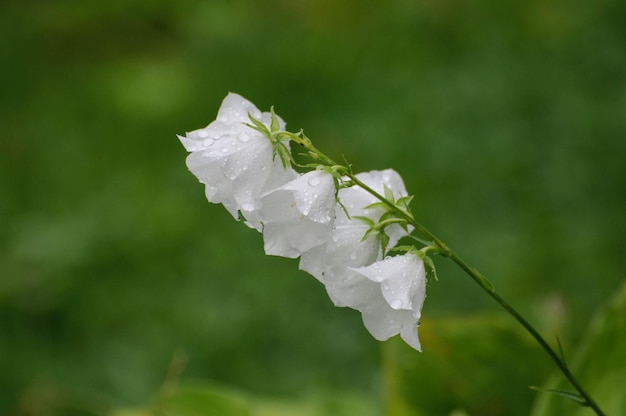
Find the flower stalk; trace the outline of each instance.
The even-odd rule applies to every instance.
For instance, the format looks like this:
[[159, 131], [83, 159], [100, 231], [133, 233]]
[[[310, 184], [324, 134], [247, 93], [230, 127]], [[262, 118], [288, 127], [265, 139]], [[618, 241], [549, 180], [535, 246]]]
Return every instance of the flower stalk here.
[[[350, 168], [345, 167], [344, 173], [352, 182], [372, 195], [412, 226], [431, 243], [430, 249], [451, 260], [476, 282], [479, 286], [523, 327], [535, 340], [547, 354], [566, 378], [577, 391], [579, 396], [578, 402], [583, 406], [589, 407], [599, 416], [605, 416], [599, 406], [572, 373], [564, 359], [558, 354], [554, 350], [535, 328], [510, 304], [496, 291], [494, 285], [481, 273], [476, 269], [470, 266], [441, 240], [416, 220], [410, 211], [397, 205], [377, 192], [354, 176]], [[315, 154], [321, 161], [337, 166], [335, 162], [311, 145], [310, 141], [298, 142], [311, 154]]]
[[[221, 203], [237, 219], [263, 234], [265, 254], [300, 259], [300, 269], [310, 274], [324, 284], [330, 298], [336, 306], [353, 308], [361, 312], [364, 325], [377, 340], [384, 340], [398, 334], [414, 349], [422, 351], [417, 332], [426, 290], [426, 280], [438, 276], [429, 253], [438, 254], [453, 261], [526, 330], [549, 356], [578, 393], [554, 391], [594, 410], [597, 415], [602, 416], [603, 412], [570, 371], [560, 350], [558, 355], [533, 326], [496, 291], [494, 285], [478, 270], [470, 266], [441, 240], [415, 219], [409, 207], [412, 197], [407, 193], [400, 175], [391, 169], [355, 174], [348, 162], [338, 163], [315, 147], [302, 130], [297, 133], [286, 131], [284, 122], [273, 110], [263, 113], [244, 97], [231, 93], [224, 100], [215, 121], [203, 128], [178, 137], [190, 154], [187, 159], [188, 168], [204, 185], [208, 202]], [[308, 164], [299, 164], [292, 155], [291, 144], [297, 145], [312, 162]], [[422, 246], [395, 246], [402, 237], [411, 237]], [[294, 170], [292, 165], [308, 172], [302, 173]]]

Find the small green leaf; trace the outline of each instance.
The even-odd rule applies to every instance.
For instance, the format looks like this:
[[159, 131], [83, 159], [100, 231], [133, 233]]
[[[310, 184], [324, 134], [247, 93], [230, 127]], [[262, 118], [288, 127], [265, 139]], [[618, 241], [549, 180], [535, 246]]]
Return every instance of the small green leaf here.
[[530, 386], [530, 388], [537, 391], [549, 393], [564, 397], [573, 401], [581, 405], [585, 406], [587, 405], [584, 398], [575, 392], [562, 390], [558, 389], [546, 389], [534, 386]]
[[250, 416], [251, 412], [247, 399], [242, 394], [212, 385], [199, 385], [182, 387], [170, 394], [164, 394], [158, 397], [153, 407], [154, 413], [158, 415], [179, 416], [196, 416], [209, 415], [232, 416]]

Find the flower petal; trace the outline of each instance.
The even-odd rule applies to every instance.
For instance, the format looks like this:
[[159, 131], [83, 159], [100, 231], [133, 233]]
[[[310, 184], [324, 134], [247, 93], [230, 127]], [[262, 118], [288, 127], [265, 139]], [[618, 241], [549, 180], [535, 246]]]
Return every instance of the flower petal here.
[[336, 202], [334, 197], [335, 191], [332, 175], [324, 171], [313, 171], [300, 176], [291, 181], [264, 195], [261, 200], [260, 220], [263, 224], [263, 230], [265, 249], [266, 254], [294, 258], [326, 241], [333, 223]]

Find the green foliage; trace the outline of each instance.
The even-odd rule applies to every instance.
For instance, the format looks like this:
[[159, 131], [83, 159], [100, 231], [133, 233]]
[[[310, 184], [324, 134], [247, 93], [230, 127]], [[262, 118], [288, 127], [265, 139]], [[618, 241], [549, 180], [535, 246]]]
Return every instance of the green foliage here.
[[549, 369], [540, 350], [512, 319], [501, 316], [485, 315], [481, 316], [434, 319], [423, 318], [419, 331], [422, 345], [431, 345], [420, 354], [414, 354], [397, 340], [383, 345], [384, 356], [383, 363], [387, 380], [389, 403], [388, 416], [418, 415], [446, 415], [462, 411], [472, 415], [527, 415], [535, 393], [527, 387], [542, 380]]
[[[626, 414], [626, 400], [624, 396], [624, 380], [626, 380], [626, 364], [623, 347], [626, 343], [626, 281], [617, 292], [606, 307], [602, 307], [595, 316], [586, 334], [584, 340], [576, 351], [571, 366], [574, 373], [580, 376], [580, 380], [604, 412], [608, 415], [619, 415]], [[583, 416], [592, 414], [590, 410], [553, 395], [544, 393], [537, 400], [531, 416], [544, 416], [565, 414], [570, 415]], [[547, 389], [567, 388], [560, 375], [554, 374], [547, 383]]]
[[207, 415], [234, 416], [348, 416], [356, 415], [367, 416], [373, 416], [379, 414], [377, 407], [368, 398], [356, 396], [349, 393], [325, 395], [299, 400], [279, 400], [270, 398], [247, 396], [237, 392], [213, 385], [196, 385], [184, 385], [172, 392], [159, 394], [152, 404], [145, 408], [121, 409], [113, 411], [109, 416], [203, 416]]
[[[161, 386], [170, 358], [182, 349], [190, 357], [180, 384], [197, 379], [227, 384], [252, 395], [275, 398], [285, 410], [303, 397], [310, 407], [323, 406], [324, 391], [348, 392], [379, 409], [389, 385], [380, 379], [379, 343], [370, 338], [355, 312], [333, 307], [318, 282], [297, 270], [296, 262], [262, 256], [260, 235], [235, 222], [221, 207], [209, 205], [184, 165], [185, 152], [174, 135], [208, 124], [228, 90], [243, 94], [264, 109], [274, 104], [293, 132], [301, 127], [336, 161], [344, 153], [356, 172], [391, 167], [404, 176], [415, 216], [487, 276], [547, 337], [558, 332], [566, 352], [589, 341], [589, 353], [571, 364], [610, 409], [620, 409], [609, 385], [617, 374], [609, 370], [623, 368], [623, 337], [583, 339], [590, 315], [621, 285], [625, 269], [626, 187], [624, 8], [622, 0], [494, 2], [389, 1], [183, 0], [178, 2], [126, 0], [97, 2], [67, 1], [3, 2], [0, 19], [0, 225], [0, 414], [38, 416], [107, 414], [111, 409], [143, 407]], [[467, 277], [436, 257], [439, 281], [430, 283], [421, 333], [424, 353], [404, 357], [410, 365], [397, 380], [406, 381], [400, 399], [408, 388], [420, 395], [406, 402], [408, 411], [430, 409], [496, 409], [517, 407], [522, 415], [536, 394], [525, 387], [539, 384], [552, 364], [508, 330], [495, 330], [500, 321], [473, 317], [500, 313]], [[446, 320], [468, 326], [472, 331], [453, 333]], [[429, 328], [441, 321], [443, 333], [431, 341]], [[618, 334], [620, 322], [611, 317], [606, 332]], [[561, 406], [562, 399], [552, 398], [549, 406]], [[521, 355], [502, 356], [511, 348]]]

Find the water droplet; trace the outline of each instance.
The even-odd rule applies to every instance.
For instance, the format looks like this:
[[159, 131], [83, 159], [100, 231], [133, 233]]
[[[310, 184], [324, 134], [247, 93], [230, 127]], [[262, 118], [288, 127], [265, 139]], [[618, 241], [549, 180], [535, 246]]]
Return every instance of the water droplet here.
[[205, 130], [201, 130], [198, 132], [198, 136], [203, 139], [208, 137], [209, 135], [209, 133]]
[[252, 211], [254, 209], [254, 205], [250, 203], [246, 202], [245, 202], [241, 204], [241, 209], [245, 211]]
[[402, 305], [403, 301], [399, 299], [395, 299], [390, 302], [390, 304], [391, 308], [395, 309], [399, 309]]
[[230, 150], [226, 147], [222, 148], [222, 153], [226, 153]]
[[209, 138], [205, 139], [204, 139], [202, 143], [204, 147], [209, 147], [214, 144], [215, 141], [213, 139]]
[[308, 179], [308, 184], [311, 186], [316, 186], [320, 184], [320, 179], [316, 176], [312, 176], [312, 177]]
[[250, 139], [250, 137], [248, 135], [244, 134], [239, 134], [237, 138], [240, 142], [244, 143], [249, 141]]
[[349, 257], [350, 257], [351, 260], [356, 260], [358, 256], [358, 255], [355, 251], [351, 252]]

